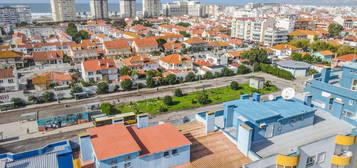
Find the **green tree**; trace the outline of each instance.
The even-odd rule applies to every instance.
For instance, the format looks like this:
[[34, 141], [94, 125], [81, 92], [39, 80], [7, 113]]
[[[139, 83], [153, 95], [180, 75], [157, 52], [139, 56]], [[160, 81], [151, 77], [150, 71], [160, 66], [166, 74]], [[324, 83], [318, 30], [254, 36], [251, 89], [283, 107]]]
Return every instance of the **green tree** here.
[[107, 83], [105, 82], [101, 82], [97, 84], [97, 94], [105, 94], [109, 92], [109, 87]]
[[128, 79], [126, 79], [120, 83], [122, 89], [127, 90], [131, 90], [132, 88], [132, 84], [133, 86], [132, 80]]
[[113, 26], [118, 29], [123, 30], [127, 25], [127, 24], [124, 19], [119, 19], [121, 20], [114, 21], [112, 25]]
[[66, 32], [67, 34], [73, 37], [78, 31], [76, 25], [73, 23], [69, 23], [68, 28], [67, 26]]
[[237, 70], [237, 74], [246, 74], [251, 72], [251, 70], [244, 65], [242, 65], [242, 64], [238, 66]]
[[337, 52], [336, 52], [338, 56], [349, 54], [355, 53], [356, 50], [357, 52], [357, 49], [352, 48], [354, 47], [346, 46], [342, 46], [338, 48]]
[[187, 27], [191, 26], [191, 24], [186, 22], [180, 22], [176, 24], [178, 26]]
[[233, 80], [230, 84], [230, 88], [233, 90], [238, 90], [239, 89], [239, 85], [238, 82], [234, 81]]
[[260, 63], [256, 62], [254, 63], [253, 64], [253, 71], [256, 72], [260, 71], [261, 70], [260, 67]]
[[233, 71], [226, 67], [224, 67], [221, 71], [221, 75], [224, 76], [233, 76], [234, 75], [234, 71]]
[[309, 69], [307, 73], [308, 76], [313, 75], [319, 73], [317, 70], [313, 69]]
[[213, 79], [214, 77], [215, 76], [211, 73], [213, 72], [207, 71], [204, 75], [203, 77], [206, 79]]
[[181, 89], [177, 88], [178, 89], [175, 89], [174, 95], [177, 97], [182, 97], [183, 95], [183, 93]]
[[289, 43], [289, 44], [294, 46], [298, 48], [302, 48], [304, 51], [308, 51], [308, 50], [310, 46], [310, 42], [309, 40], [301, 39], [303, 40], [295, 39], [293, 41], [292, 39]]
[[169, 106], [173, 104], [173, 101], [171, 96], [165, 96], [163, 101], [164, 103], [165, 104]]
[[20, 98], [13, 98], [12, 97], [11, 102], [13, 102], [13, 103], [16, 108], [25, 106], [25, 102]]
[[331, 37], [334, 37], [340, 34], [343, 30], [344, 29], [342, 25], [335, 23], [333, 23], [329, 25], [328, 30], [329, 33]]
[[156, 86], [155, 81], [152, 77], [150, 77], [146, 79], [146, 86], [150, 88], [152, 88]]
[[190, 38], [191, 36], [191, 34], [186, 32], [187, 31], [180, 31], [179, 33], [185, 37]]
[[49, 102], [54, 101], [55, 97], [55, 94], [53, 92], [45, 91], [47, 92], [43, 93], [41, 97], [42, 97], [42, 98], [45, 102]]
[[34, 104], [40, 103], [39, 102], [39, 98], [35, 96], [32, 95], [28, 97], [28, 101]]
[[66, 54], [63, 54], [63, 62], [66, 63], [70, 63], [72, 61], [70, 57]]
[[196, 80], [196, 75], [192, 72], [190, 72], [186, 75], [185, 80], [187, 82], [191, 82]]
[[177, 83], [177, 79], [176, 75], [173, 74], [169, 74], [166, 78], [167, 84], [172, 85]]
[[84, 91], [83, 90], [81, 86], [77, 85], [73, 85], [71, 88], [71, 91], [70, 92], [72, 96], [76, 93], [80, 93]]
[[208, 95], [204, 92], [203, 92], [199, 94], [198, 93], [197, 100], [200, 104], [209, 104], [210, 102]]
[[252, 65], [254, 63], [267, 63], [269, 62], [268, 57], [267, 51], [263, 49], [258, 47], [254, 47], [248, 51], [243, 52], [241, 55], [242, 58], [245, 58], [249, 60], [249, 64]]
[[119, 70], [119, 74], [122, 76], [129, 75], [131, 74], [131, 68], [127, 67], [128, 66], [124, 66]]
[[101, 106], [101, 112], [107, 115], [111, 115], [115, 114], [115, 111], [113, 107], [110, 103], [102, 103]]
[[164, 39], [160, 38], [156, 40], [158, 44], [159, 49], [160, 48], [163, 48], [163, 46], [167, 41]]

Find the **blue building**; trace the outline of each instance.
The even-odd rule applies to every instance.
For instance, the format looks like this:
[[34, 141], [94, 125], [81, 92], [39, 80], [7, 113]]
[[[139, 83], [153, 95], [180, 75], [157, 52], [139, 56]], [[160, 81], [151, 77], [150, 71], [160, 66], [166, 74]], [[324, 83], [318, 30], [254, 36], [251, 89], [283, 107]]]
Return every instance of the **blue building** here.
[[325, 69], [319, 74], [314, 75], [312, 79], [306, 82], [305, 91], [312, 96], [312, 104], [324, 110], [329, 112], [338, 118], [346, 120], [352, 124], [357, 125], [357, 67], [357, 62], [353, 62], [344, 65], [341, 69]]
[[42, 148], [34, 150], [21, 153], [14, 154], [10, 153], [0, 154], [0, 167], [5, 168], [73, 168], [73, 159], [72, 150], [68, 140], [51, 144], [50, 144]]
[[163, 124], [154, 126], [146, 127], [145, 120], [143, 116], [138, 117], [138, 126], [126, 126], [122, 123], [92, 128], [88, 129], [86, 135], [81, 135], [79, 141], [81, 150], [80, 157], [82, 167], [111, 168], [163, 168], [167, 168], [186, 163], [190, 161], [190, 148], [191, 142], [184, 136], [171, 124]]

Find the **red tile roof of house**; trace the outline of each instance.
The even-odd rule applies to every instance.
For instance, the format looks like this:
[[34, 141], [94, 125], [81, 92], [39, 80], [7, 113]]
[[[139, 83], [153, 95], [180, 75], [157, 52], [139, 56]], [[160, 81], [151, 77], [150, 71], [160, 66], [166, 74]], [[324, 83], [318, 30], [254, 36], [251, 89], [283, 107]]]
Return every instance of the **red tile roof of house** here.
[[357, 55], [353, 54], [346, 54], [348, 55], [337, 56], [339, 57], [334, 58], [334, 60], [347, 62], [352, 61], [355, 59], [357, 59]]
[[134, 138], [128, 130], [123, 124], [114, 124], [112, 125], [105, 125], [105, 126], [89, 128], [87, 131], [91, 136], [91, 142], [95, 153], [98, 160], [103, 160], [124, 154], [140, 151], [141, 149], [140, 147]]
[[193, 62], [195, 64], [201, 66], [213, 66], [216, 65], [205, 61], [199, 60], [197, 60]]
[[125, 66], [133, 67], [137, 66], [141, 66], [145, 64], [156, 64], [156, 62], [149, 57], [147, 56], [133, 56], [126, 59], [123, 59], [122, 62]]
[[239, 57], [240, 57], [240, 55], [245, 51], [230, 51], [232, 52], [228, 52], [228, 54], [229, 56], [234, 58]]
[[131, 133], [137, 135], [135, 136], [134, 136], [136, 140], [141, 142], [142, 143], [138, 143], [142, 150], [140, 155], [144, 155], [151, 154], [175, 148], [180, 147], [187, 145], [190, 145], [191, 143], [188, 139], [171, 124], [167, 123], [163, 124], [139, 129], [133, 126], [128, 128], [128, 129]]
[[116, 65], [113, 59], [99, 59], [101, 60], [96, 59], [95, 60], [91, 60], [85, 61], [83, 63], [84, 71], [88, 72], [91, 71], [105, 70], [110, 69], [115, 69], [116, 67]]
[[4, 50], [6, 51], [1, 51], [0, 54], [0, 59], [15, 58], [21, 58], [22, 56], [22, 55], [16, 52], [8, 50]]
[[160, 60], [166, 63], [171, 64], [181, 64], [185, 62], [192, 62], [192, 59], [188, 58], [189, 57], [182, 56], [179, 54], [171, 54], [160, 58]]
[[13, 69], [0, 69], [0, 79], [13, 78], [14, 78]]
[[166, 43], [162, 46], [166, 49], [164, 50], [168, 50], [181, 49], [182, 47], [181, 43], [175, 43], [174, 41], [170, 41]]
[[110, 49], [129, 49], [129, 45], [127, 40], [114, 40], [112, 41], [108, 41], [104, 42], [104, 44], [105, 48]]
[[279, 44], [274, 46], [271, 48], [278, 50], [296, 50], [300, 49], [296, 47], [288, 44]]
[[189, 44], [203, 44], [207, 43], [207, 42], [198, 37], [191, 37], [191, 38], [184, 41], [185, 42]]
[[59, 50], [57, 51], [51, 51], [37, 52], [33, 52], [33, 60], [36, 61], [45, 61], [54, 60], [63, 59], [63, 55], [64, 55], [63, 51]]
[[47, 72], [36, 76], [32, 79], [32, 83], [35, 84], [49, 84], [53, 82], [58, 83], [64, 81], [71, 81], [73, 80], [71, 75], [60, 72]]
[[120, 82], [121, 81], [128, 79], [132, 80], [130, 79], [132, 78], [128, 75], [123, 75], [125, 76], [120, 76], [119, 80], [120, 78]]
[[331, 55], [335, 55], [334, 54], [332, 51], [328, 50], [323, 50], [325, 51], [320, 51], [319, 53], [325, 56]]
[[134, 41], [137, 47], [141, 48], [142, 47], [158, 47], [158, 44], [156, 40], [154, 39], [156, 38], [152, 38], [148, 37], [150, 38], [139, 39], [135, 39]]

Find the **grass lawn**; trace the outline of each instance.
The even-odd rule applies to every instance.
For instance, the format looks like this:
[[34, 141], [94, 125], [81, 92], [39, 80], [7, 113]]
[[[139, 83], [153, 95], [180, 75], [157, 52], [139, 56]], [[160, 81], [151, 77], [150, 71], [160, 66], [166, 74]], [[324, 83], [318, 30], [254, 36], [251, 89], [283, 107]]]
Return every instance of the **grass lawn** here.
[[[138, 111], [144, 113], [157, 114], [161, 112], [159, 110], [161, 106], [165, 108], [169, 111], [181, 110], [205, 106], [197, 102], [197, 96], [203, 91], [197, 91], [199, 92], [194, 92], [186, 94], [182, 97], [177, 97], [173, 96], [173, 105], [168, 106], [163, 103], [163, 97], [157, 98], [148, 99], [141, 101], [130, 103], [118, 105], [114, 107], [122, 113], [133, 112]], [[205, 91], [209, 98], [210, 102], [209, 104], [213, 104], [239, 99], [241, 94], [251, 94], [254, 92], [258, 92], [262, 94], [265, 94], [277, 91], [277, 87], [273, 86], [269, 87], [270, 88], [260, 90], [252, 88], [247, 84], [240, 84], [240, 90], [234, 90], [230, 89], [229, 85], [225, 87], [205, 90]]]

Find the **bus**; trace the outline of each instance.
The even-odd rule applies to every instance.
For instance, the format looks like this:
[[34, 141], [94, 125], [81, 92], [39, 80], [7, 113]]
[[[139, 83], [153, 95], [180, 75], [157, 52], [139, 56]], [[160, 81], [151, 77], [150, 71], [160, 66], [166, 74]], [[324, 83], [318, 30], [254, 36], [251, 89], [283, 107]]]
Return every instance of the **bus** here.
[[93, 117], [93, 123], [95, 126], [110, 125], [108, 124], [122, 123], [126, 125], [130, 125], [135, 124], [137, 123], [136, 116], [134, 112], [129, 112], [131, 113], [127, 113], [110, 116], [104, 116], [100, 115], [95, 117]]

